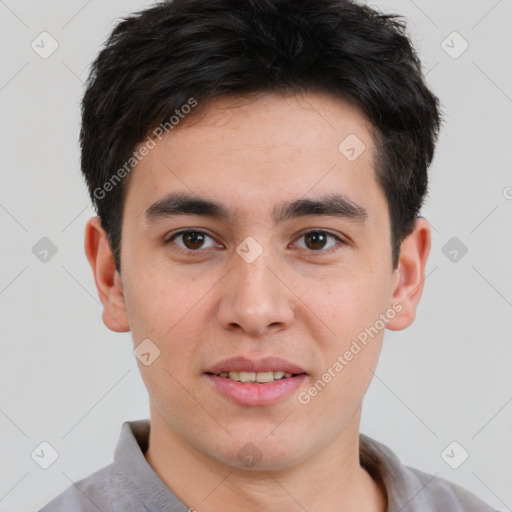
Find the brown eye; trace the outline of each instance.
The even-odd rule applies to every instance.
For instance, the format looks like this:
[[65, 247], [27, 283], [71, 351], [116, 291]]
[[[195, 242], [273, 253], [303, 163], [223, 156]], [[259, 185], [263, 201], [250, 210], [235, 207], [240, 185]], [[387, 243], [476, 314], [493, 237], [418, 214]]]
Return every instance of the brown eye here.
[[183, 241], [185, 246], [190, 249], [197, 249], [201, 247], [204, 242], [205, 237], [203, 233], [197, 232], [188, 232], [183, 235]]
[[319, 232], [312, 232], [305, 235], [306, 245], [310, 248], [316, 250], [324, 248], [327, 240], [327, 236], [323, 233]]
[[177, 233], [168, 239], [167, 243], [173, 242], [177, 240], [181, 239], [181, 244], [175, 242], [178, 247], [191, 251], [197, 251], [198, 249], [205, 248], [204, 244], [207, 239], [211, 239], [213, 243], [208, 247], [212, 247], [216, 244], [211, 237], [205, 233], [201, 231], [188, 230]]
[[305, 243], [305, 247], [300, 247], [314, 251], [323, 252], [331, 252], [328, 250], [338, 245], [335, 243], [330, 244], [332, 245], [327, 245], [329, 238], [334, 240], [341, 244], [345, 243], [340, 239], [340, 238], [328, 232], [324, 231], [317, 230], [315, 231], [310, 231], [301, 235], [300, 239], [304, 239]]

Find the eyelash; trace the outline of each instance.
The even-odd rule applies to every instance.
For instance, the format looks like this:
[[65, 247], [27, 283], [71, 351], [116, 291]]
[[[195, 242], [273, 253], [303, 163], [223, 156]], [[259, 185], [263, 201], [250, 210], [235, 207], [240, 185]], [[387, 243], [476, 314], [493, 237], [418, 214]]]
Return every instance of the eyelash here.
[[[314, 250], [310, 249], [300, 249], [315, 254], [330, 254], [338, 249], [340, 245], [348, 245], [345, 241], [336, 235], [328, 231], [318, 229], [306, 231], [300, 234], [296, 241], [309, 234], [321, 234], [329, 236], [335, 239], [338, 243], [338, 244], [325, 250], [323, 249]], [[189, 233], [197, 233], [205, 235], [213, 240], [213, 237], [204, 231], [192, 229], [186, 229], [169, 235], [164, 241], [165, 245], [169, 244], [182, 235]], [[204, 251], [208, 249], [200, 249], [194, 250], [190, 249], [186, 249], [177, 245], [178, 252], [189, 254], [205, 252]]]

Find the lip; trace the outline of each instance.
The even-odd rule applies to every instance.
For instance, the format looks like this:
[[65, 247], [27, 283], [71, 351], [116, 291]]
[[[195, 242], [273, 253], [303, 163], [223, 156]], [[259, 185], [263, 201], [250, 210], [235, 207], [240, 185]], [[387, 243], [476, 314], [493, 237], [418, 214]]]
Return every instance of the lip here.
[[305, 374], [307, 373], [303, 368], [296, 364], [279, 357], [267, 357], [257, 360], [252, 359], [242, 356], [236, 356], [221, 361], [204, 372], [218, 375], [223, 372], [237, 371], [256, 372], [276, 371], [281, 370], [288, 373], [297, 374]]
[[263, 384], [253, 383], [244, 383], [217, 376], [212, 374], [205, 374], [209, 381], [217, 391], [221, 393], [224, 397], [237, 404], [242, 405], [261, 406], [274, 404], [284, 400], [290, 396], [302, 383], [307, 377], [305, 373], [288, 378], [284, 378]]
[[[217, 392], [236, 404], [258, 406], [275, 404], [288, 398], [304, 381], [308, 376], [307, 372], [300, 366], [280, 357], [266, 357], [256, 360], [241, 356], [226, 359], [216, 364], [204, 372], [209, 381]], [[265, 383], [244, 383], [224, 378], [217, 375], [223, 372], [238, 371], [255, 372], [278, 371], [278, 369], [295, 376], [280, 379]]]

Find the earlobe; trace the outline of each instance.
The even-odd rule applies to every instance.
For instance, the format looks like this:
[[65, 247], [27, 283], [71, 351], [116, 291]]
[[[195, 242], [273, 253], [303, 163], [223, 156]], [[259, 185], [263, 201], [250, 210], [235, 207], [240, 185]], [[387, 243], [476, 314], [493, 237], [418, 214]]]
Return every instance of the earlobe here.
[[407, 328], [414, 321], [416, 312], [423, 290], [426, 265], [431, 246], [431, 231], [428, 222], [422, 217], [418, 217], [415, 221], [414, 231], [402, 242], [398, 266], [394, 274], [392, 302], [397, 315], [387, 323], [387, 328], [391, 330], [401, 330]]
[[92, 269], [99, 298], [103, 306], [103, 321], [106, 326], [113, 331], [118, 332], [129, 332], [130, 328], [126, 311], [124, 296], [121, 278], [115, 267], [115, 262], [108, 241], [106, 234], [102, 226], [98, 216], [90, 218], [86, 225], [84, 247], [87, 258]]

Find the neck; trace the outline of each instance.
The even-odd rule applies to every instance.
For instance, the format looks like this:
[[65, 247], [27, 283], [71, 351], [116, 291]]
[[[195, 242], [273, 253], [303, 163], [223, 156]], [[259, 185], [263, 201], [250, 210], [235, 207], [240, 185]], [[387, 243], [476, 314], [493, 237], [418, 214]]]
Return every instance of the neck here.
[[198, 450], [172, 429], [157, 411], [152, 410], [149, 446], [145, 456], [148, 463], [163, 481], [185, 505], [200, 512], [237, 512], [241, 511], [256, 512], [263, 510], [267, 512], [317, 510], [376, 512], [385, 512], [387, 508], [386, 492], [359, 464], [359, 422], [348, 431], [342, 432], [337, 440], [325, 450], [295, 466], [283, 469], [266, 471], [242, 470], [221, 463]]

